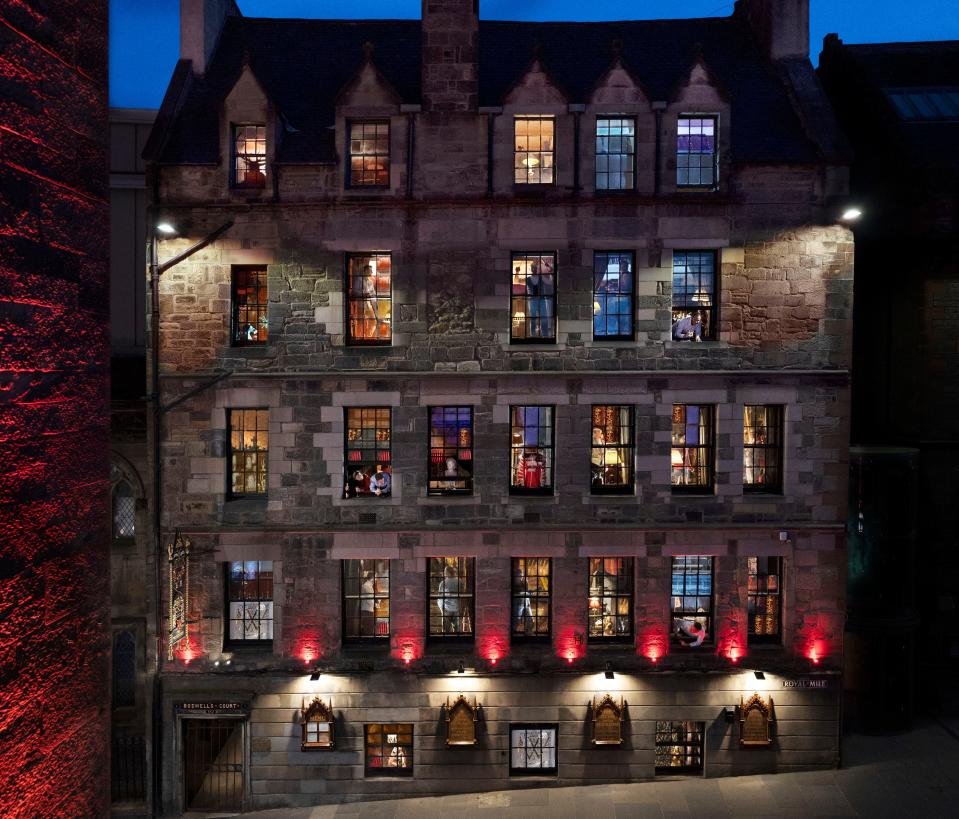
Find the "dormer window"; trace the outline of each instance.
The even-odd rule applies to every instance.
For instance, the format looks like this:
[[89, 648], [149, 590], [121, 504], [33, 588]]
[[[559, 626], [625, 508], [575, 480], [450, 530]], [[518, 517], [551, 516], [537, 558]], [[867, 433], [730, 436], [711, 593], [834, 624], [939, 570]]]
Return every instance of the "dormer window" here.
[[240, 189], [264, 189], [266, 182], [266, 126], [258, 124], [233, 125], [233, 187]]
[[515, 118], [514, 184], [533, 185], [541, 185], [554, 184], [554, 118], [550, 116], [520, 116]]
[[718, 118], [713, 115], [685, 115], [679, 117], [677, 123], [677, 146], [676, 150], [677, 184], [679, 188], [715, 189], [718, 177]]
[[349, 187], [356, 188], [388, 187], [390, 170], [390, 123], [385, 121], [352, 122], [349, 126], [349, 174], [348, 179]]

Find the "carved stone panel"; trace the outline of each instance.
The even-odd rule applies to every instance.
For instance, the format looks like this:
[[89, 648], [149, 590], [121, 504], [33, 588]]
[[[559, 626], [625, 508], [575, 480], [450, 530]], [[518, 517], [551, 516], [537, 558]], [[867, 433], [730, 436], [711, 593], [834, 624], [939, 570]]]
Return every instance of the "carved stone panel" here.
[[759, 694], [754, 694], [749, 701], [743, 702], [742, 697], [739, 710], [740, 718], [740, 744], [745, 747], [767, 747], [772, 744], [771, 725], [774, 720], [772, 712], [773, 704], [771, 696], [767, 704]]
[[592, 705], [593, 745], [619, 745], [623, 743], [622, 730], [626, 704], [623, 699], [618, 703], [614, 701], [610, 695], [606, 694], [603, 698], [598, 701], [594, 698]]
[[476, 724], [478, 717], [478, 706], [475, 701], [471, 704], [463, 695], [459, 695], [451, 705], [448, 699], [445, 707], [447, 726], [447, 746], [464, 746], [476, 744]]

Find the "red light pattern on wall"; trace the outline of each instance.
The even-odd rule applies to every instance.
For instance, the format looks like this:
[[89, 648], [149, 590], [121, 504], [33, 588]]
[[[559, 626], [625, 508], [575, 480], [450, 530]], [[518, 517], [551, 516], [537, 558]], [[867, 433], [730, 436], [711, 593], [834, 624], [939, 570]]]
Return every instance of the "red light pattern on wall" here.
[[394, 634], [391, 640], [391, 656], [407, 665], [422, 657], [424, 649], [424, 640], [421, 635], [412, 633], [405, 633], [401, 634]]
[[505, 628], [486, 628], [478, 637], [478, 652], [480, 656], [488, 660], [493, 666], [508, 655], [509, 643], [509, 637]]
[[585, 641], [583, 632], [578, 630], [573, 627], [566, 627], [560, 631], [554, 641], [554, 647], [558, 656], [563, 659], [569, 664], [571, 664], [585, 653]]
[[746, 638], [744, 624], [730, 618], [717, 637], [716, 646], [716, 653], [733, 663], [737, 663], [745, 654]]
[[0, 814], [17, 818], [109, 815], [109, 672], [108, 433], [108, 276], [109, 218], [107, 201], [106, 0], [38, 4], [8, 0], [2, 11], [4, 46], [0, 69], [0, 96], [3, 100], [2, 151], [0, 155], [0, 476], [0, 710]]
[[655, 664], [668, 654], [668, 637], [665, 628], [653, 625], [645, 628], [640, 631], [637, 644], [639, 653]]

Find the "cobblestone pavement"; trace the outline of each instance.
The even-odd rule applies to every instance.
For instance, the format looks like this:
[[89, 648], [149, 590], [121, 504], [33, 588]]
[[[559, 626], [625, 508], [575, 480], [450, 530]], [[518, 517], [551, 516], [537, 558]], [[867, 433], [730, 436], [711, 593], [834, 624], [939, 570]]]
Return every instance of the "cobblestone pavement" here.
[[509, 817], [564, 819], [626, 819], [652, 817], [659, 819], [731, 817], [896, 817], [923, 819], [959, 816], [959, 719], [924, 723], [908, 734], [890, 737], [847, 736], [843, 741], [844, 766], [841, 770], [715, 779], [690, 779], [617, 785], [535, 789], [333, 805], [311, 808], [263, 811], [243, 815], [260, 819], [329, 819], [333, 817], [360, 817], [364, 819], [461, 819], [497, 819]]

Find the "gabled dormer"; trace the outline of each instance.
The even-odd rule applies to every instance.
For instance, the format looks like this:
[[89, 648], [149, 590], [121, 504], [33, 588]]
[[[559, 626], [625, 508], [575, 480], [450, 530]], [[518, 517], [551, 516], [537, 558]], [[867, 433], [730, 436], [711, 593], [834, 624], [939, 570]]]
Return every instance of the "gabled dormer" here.
[[223, 182], [232, 197], [253, 198], [268, 198], [272, 196], [277, 136], [277, 113], [264, 88], [258, 79], [247, 56], [237, 79], [223, 101], [220, 123], [220, 155], [225, 166]]

